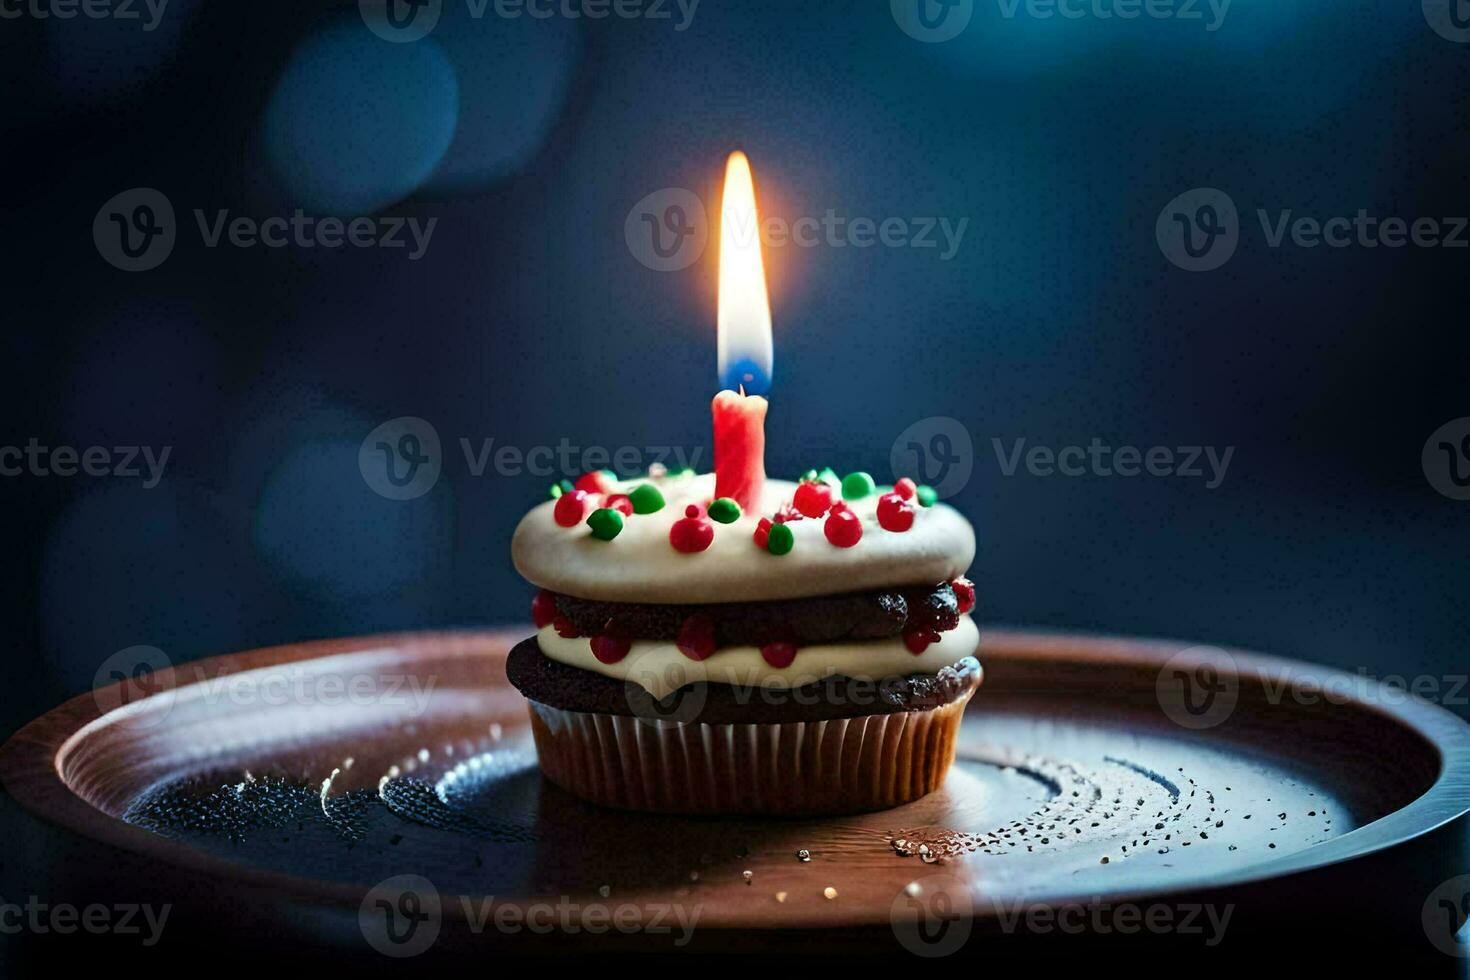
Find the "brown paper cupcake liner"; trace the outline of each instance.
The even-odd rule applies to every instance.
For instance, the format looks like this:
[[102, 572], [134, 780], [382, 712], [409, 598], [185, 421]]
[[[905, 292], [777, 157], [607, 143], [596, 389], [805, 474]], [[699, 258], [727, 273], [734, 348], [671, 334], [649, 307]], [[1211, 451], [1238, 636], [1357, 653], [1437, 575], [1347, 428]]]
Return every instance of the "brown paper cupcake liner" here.
[[607, 807], [669, 813], [794, 815], [851, 813], [890, 808], [919, 798], [939, 788], [954, 758], [960, 725], [971, 691], [953, 701], [930, 709], [807, 722], [731, 724], [681, 723], [635, 717], [564, 710], [533, 701], [528, 702], [541, 769], [549, 780], [579, 797]]

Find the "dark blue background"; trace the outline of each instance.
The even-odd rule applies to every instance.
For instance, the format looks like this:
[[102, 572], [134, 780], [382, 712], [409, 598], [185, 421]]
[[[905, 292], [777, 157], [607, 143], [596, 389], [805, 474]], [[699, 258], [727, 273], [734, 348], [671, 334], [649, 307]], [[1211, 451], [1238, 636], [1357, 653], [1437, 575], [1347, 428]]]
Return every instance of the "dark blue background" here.
[[[974, 477], [953, 501], [974, 520], [981, 544], [974, 572], [986, 621], [1171, 636], [1260, 648], [1378, 673], [1449, 675], [1463, 671], [1470, 506], [1437, 495], [1421, 472], [1420, 449], [1434, 428], [1469, 411], [1464, 250], [1266, 247], [1253, 211], [1445, 217], [1467, 214], [1466, 47], [1432, 33], [1417, 4], [1235, 0], [1218, 32], [1180, 21], [1006, 20], [988, 0], [959, 39], [923, 44], [900, 32], [885, 3], [703, 0], [685, 32], [669, 21], [473, 21], [449, 11], [428, 40], [395, 46], [368, 34], [354, 5], [172, 2], [155, 32], [89, 21], [0, 23], [5, 223], [2, 444], [172, 446], [165, 481], [27, 476], [0, 479], [7, 573], [1, 731], [88, 687], [99, 664], [117, 649], [148, 643], [179, 660], [263, 644], [381, 630], [524, 620], [529, 592], [509, 566], [508, 538], [521, 512], [544, 497], [546, 478], [471, 476], [457, 443], [706, 446], [715, 373], [713, 248], [689, 271], [659, 274], [634, 261], [622, 229], [633, 202], [663, 187], [689, 187], [713, 203], [727, 152], [749, 152], [766, 214], [969, 219], [959, 255], [945, 263], [930, 249], [788, 247], [768, 250], [777, 347], [768, 468], [786, 476], [823, 463], [887, 476], [890, 445], [905, 426], [932, 415], [958, 418], [974, 436]], [[269, 217], [302, 205], [330, 211], [333, 198], [439, 223], [420, 262], [397, 250], [203, 247], [191, 210]], [[1226, 481], [1002, 475], [990, 439], [1031, 443], [1236, 446]], [[403, 414], [429, 419], [445, 442], [444, 476], [430, 494], [406, 504], [373, 495], [357, 471], [357, 446], [375, 425]], [[1246, 221], [1238, 254], [1218, 272], [1186, 273], [1160, 254], [1153, 222], [1169, 199], [1199, 185], [1225, 189]], [[123, 273], [99, 258], [90, 227], [104, 200], [137, 185], [161, 189], [179, 214], [179, 245], [157, 270]], [[313, 161], [282, 159], [281, 130], [312, 136]]]

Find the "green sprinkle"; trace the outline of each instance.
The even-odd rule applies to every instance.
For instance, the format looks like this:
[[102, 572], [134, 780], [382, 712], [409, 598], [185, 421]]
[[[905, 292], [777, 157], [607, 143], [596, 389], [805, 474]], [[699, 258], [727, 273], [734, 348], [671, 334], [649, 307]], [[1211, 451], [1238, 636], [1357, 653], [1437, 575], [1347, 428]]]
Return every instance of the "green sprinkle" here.
[[624, 518], [621, 512], [610, 508], [600, 508], [593, 511], [586, 522], [591, 529], [592, 536], [604, 541], [611, 541], [621, 532], [624, 526]]
[[794, 548], [794, 535], [791, 528], [783, 523], [772, 524], [769, 530], [767, 540], [767, 551], [773, 555], [780, 556], [788, 554]]
[[635, 513], [640, 515], [656, 513], [665, 506], [665, 500], [659, 489], [651, 484], [641, 484], [628, 493]]
[[549, 489], [549, 494], [552, 500], [560, 498], [563, 494], [563, 488], [558, 484], [553, 484]]
[[815, 469], [810, 469], [801, 475], [798, 482], [816, 482], [821, 478], [819, 472]]
[[872, 494], [875, 490], [875, 483], [872, 477], [866, 472], [857, 472], [847, 475], [841, 482], [841, 492], [844, 500], [855, 500], [864, 498]]
[[707, 510], [709, 518], [721, 524], [732, 524], [741, 517], [741, 508], [735, 500], [727, 497], [723, 497], [712, 501]]
[[917, 499], [920, 504], [925, 507], [931, 507], [937, 502], [938, 498], [937, 492], [931, 486], [925, 485], [921, 485], [917, 488], [916, 495]]

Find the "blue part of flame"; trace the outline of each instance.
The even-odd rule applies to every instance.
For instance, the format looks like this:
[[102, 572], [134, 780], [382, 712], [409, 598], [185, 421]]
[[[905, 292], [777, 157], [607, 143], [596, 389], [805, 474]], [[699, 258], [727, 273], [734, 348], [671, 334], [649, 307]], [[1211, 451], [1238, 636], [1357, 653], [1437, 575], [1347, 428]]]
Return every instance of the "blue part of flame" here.
[[751, 359], [743, 358], [734, 361], [727, 367], [721, 380], [722, 389], [739, 390], [743, 387], [744, 392], [749, 395], [768, 395], [771, 385], [771, 376], [764, 368]]

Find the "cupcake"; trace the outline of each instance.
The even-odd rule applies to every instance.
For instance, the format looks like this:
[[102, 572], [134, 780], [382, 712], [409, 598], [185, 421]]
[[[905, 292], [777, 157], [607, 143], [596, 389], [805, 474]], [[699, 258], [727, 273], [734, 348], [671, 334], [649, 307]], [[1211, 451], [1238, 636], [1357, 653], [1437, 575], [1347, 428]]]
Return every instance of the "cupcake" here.
[[676, 813], [831, 814], [889, 808], [935, 791], [953, 761], [962, 712], [981, 680], [973, 587], [964, 577], [976, 548], [972, 528], [960, 514], [908, 480], [880, 490], [866, 474], [809, 473], [800, 483], [766, 480], [748, 511], [728, 497], [716, 498], [714, 476], [656, 471], [643, 478], [620, 481], [607, 472], [587, 475], [523, 517], [511, 548], [518, 573], [540, 588], [531, 608], [538, 633], [512, 649], [506, 666], [510, 681], [528, 701], [540, 766], [547, 779], [585, 800], [617, 808]]

